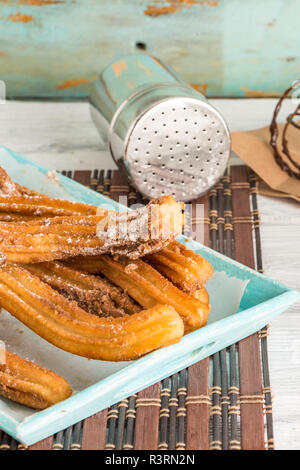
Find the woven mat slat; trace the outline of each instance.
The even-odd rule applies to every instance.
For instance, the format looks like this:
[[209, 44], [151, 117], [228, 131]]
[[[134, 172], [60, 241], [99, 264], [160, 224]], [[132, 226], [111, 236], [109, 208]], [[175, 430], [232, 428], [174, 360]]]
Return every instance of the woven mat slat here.
[[178, 396], [178, 372], [171, 377], [171, 394], [169, 402], [170, 416], [169, 423], [168, 450], [176, 450], [176, 442], [177, 426], [177, 422]]
[[[211, 449], [253, 449], [274, 448], [272, 405], [267, 346], [268, 329], [264, 329], [260, 332], [182, 371], [63, 431], [30, 447], [33, 450], [122, 449], [178, 450]], [[226, 174], [220, 183], [210, 193], [195, 202], [204, 204], [204, 211], [196, 211], [195, 204], [188, 207], [187, 216], [189, 223], [184, 235], [189, 236], [196, 233], [203, 235], [205, 244], [262, 272], [262, 262], [255, 175], [245, 167], [233, 167], [230, 175]], [[91, 172], [81, 171], [64, 171], [63, 174], [116, 200], [131, 206], [147, 202], [127, 182], [126, 178], [118, 171], [95, 170]], [[11, 449], [25, 450], [23, 446], [0, 430], [0, 450]], [[266, 422], [266, 437], [263, 428]]]
[[[229, 374], [227, 378], [227, 386], [228, 386], [226, 398], [229, 397], [228, 407], [225, 412], [228, 413], [228, 418], [226, 422], [226, 426], [228, 428], [228, 434], [226, 437], [224, 426], [222, 430], [223, 434], [223, 439], [227, 440], [226, 444], [230, 450], [236, 450], [241, 449], [239, 426], [238, 390], [237, 355], [237, 348], [235, 344], [229, 347], [228, 361], [229, 363]], [[232, 194], [230, 188], [231, 179], [227, 171], [222, 180], [222, 195], [219, 194], [223, 201], [223, 211], [224, 225], [223, 229], [224, 235], [224, 239], [222, 248], [222, 252], [230, 258], [234, 258], [234, 243], [232, 219]], [[221, 371], [225, 367], [224, 362], [224, 355], [221, 351]], [[222, 394], [225, 395], [225, 386], [223, 383]]]
[[17, 442], [12, 438], [4, 432], [1, 432], [0, 437], [0, 450], [9, 450], [16, 449], [17, 447]]
[[128, 407], [129, 401], [130, 400], [126, 399], [121, 401], [118, 406], [119, 408], [119, 412], [118, 425], [116, 437], [116, 450], [122, 450], [125, 432], [126, 415]]
[[[228, 450], [229, 446], [229, 417], [228, 413], [229, 409], [228, 382], [227, 357], [226, 349], [219, 352], [220, 367], [221, 381], [221, 398], [220, 402], [221, 406], [222, 424], [222, 450]], [[224, 182], [222, 179], [217, 186], [217, 202], [218, 218], [217, 216], [219, 251], [223, 254], [225, 254], [225, 232], [224, 234], [225, 219], [224, 214], [225, 210], [224, 187]]]
[[187, 413], [186, 405], [187, 387], [187, 370], [185, 369], [179, 372], [179, 385], [177, 393], [178, 395], [177, 423], [177, 435], [176, 450], [185, 450], [186, 448], [185, 429], [185, 425]]
[[[262, 395], [262, 386], [261, 363], [259, 344], [259, 337], [257, 333], [239, 342], [239, 367], [240, 389], [241, 429], [241, 441], [243, 449], [264, 449], [264, 426], [263, 403], [259, 401], [258, 397]], [[255, 268], [252, 231], [249, 224], [238, 223], [234, 224], [235, 254], [236, 260], [252, 268]], [[233, 217], [251, 217], [249, 193], [249, 188], [246, 187], [236, 188], [232, 188], [232, 211]], [[248, 182], [249, 175], [247, 167], [243, 166], [232, 167], [231, 175], [232, 183]], [[243, 399], [243, 397], [253, 397], [253, 399]]]
[[[159, 418], [161, 405], [160, 392], [160, 383], [157, 383], [138, 393], [136, 401], [136, 411], [135, 434], [134, 448], [137, 450], [150, 450], [158, 448]], [[144, 431], [146, 428], [151, 429], [151, 432], [145, 433]]]
[[29, 450], [50, 450], [52, 449], [53, 441], [53, 436], [50, 436], [50, 437], [43, 440], [29, 447]]
[[124, 197], [124, 205], [126, 205], [126, 198], [128, 197], [129, 189], [128, 185], [128, 181], [124, 173], [120, 173], [119, 171], [115, 170], [114, 170], [112, 174], [112, 177], [110, 191], [110, 197], [114, 200], [121, 203]]
[[186, 443], [186, 450], [192, 450], [196, 449], [203, 450], [209, 450], [209, 417], [210, 399], [208, 395], [208, 390], [209, 368], [210, 364], [209, 357], [187, 368], [188, 370], [188, 388], [187, 397], [193, 397], [187, 400], [186, 409], [187, 407], [187, 420], [186, 424], [187, 428]]
[[91, 178], [91, 171], [76, 170], [74, 173], [73, 179], [81, 184], [85, 186], [90, 186]]
[[105, 446], [106, 438], [107, 416], [107, 409], [106, 409], [86, 419], [83, 424], [82, 437], [82, 448], [86, 450], [104, 450]]
[[[212, 356], [213, 364], [213, 380], [211, 394], [212, 405], [210, 409], [211, 425], [211, 431], [210, 450], [221, 450], [223, 446], [226, 450], [226, 444], [224, 447], [224, 439], [228, 438], [222, 431], [222, 423], [226, 421], [227, 417], [222, 414], [221, 400], [222, 386], [220, 360], [220, 353], [218, 352]], [[210, 198], [209, 202], [210, 212], [210, 245], [213, 249], [221, 251], [220, 247], [222, 247], [223, 239], [219, 230], [223, 226], [216, 223], [219, 219], [218, 204], [219, 200], [218, 195], [220, 188], [220, 183], [214, 190], [210, 192]]]
[[128, 403], [128, 409], [126, 413], [126, 432], [123, 443], [123, 449], [125, 450], [129, 450], [133, 449], [135, 424], [136, 410], [135, 406], [136, 400], [136, 395], [134, 395], [129, 398]]
[[170, 416], [169, 401], [170, 396], [171, 392], [171, 381], [170, 376], [162, 381], [160, 393], [161, 393], [161, 401], [160, 418], [159, 429], [160, 427], [158, 449], [163, 450], [168, 450], [168, 425]]

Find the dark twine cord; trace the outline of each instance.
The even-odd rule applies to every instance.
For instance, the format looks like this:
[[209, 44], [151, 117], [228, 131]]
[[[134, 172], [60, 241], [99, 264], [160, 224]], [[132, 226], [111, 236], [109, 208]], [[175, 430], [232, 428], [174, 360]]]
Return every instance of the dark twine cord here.
[[292, 86], [287, 89], [279, 100], [275, 108], [272, 120], [269, 128], [271, 136], [270, 139], [270, 144], [273, 149], [275, 161], [283, 171], [284, 171], [291, 177], [298, 179], [300, 179], [300, 166], [292, 157], [289, 150], [288, 146], [287, 131], [290, 125], [299, 130], [300, 130], [300, 125], [294, 121], [294, 117], [300, 117], [300, 103], [296, 108], [294, 112], [289, 114], [283, 130], [281, 143], [282, 147], [282, 153], [287, 157], [289, 161], [296, 169], [291, 168], [287, 162], [283, 159], [279, 152], [277, 144], [278, 136], [278, 129], [277, 118], [282, 106], [283, 101], [290, 95], [290, 93], [298, 87], [300, 87], [300, 80], [297, 80]]

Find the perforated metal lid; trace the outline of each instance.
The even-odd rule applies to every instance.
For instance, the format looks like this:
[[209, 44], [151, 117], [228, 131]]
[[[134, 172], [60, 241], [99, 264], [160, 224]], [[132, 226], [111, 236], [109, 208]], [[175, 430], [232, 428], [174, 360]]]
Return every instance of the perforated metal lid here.
[[228, 129], [221, 115], [207, 102], [193, 98], [177, 97], [156, 103], [141, 115], [132, 126], [126, 139], [125, 154], [125, 165], [134, 184], [141, 193], [149, 198], [153, 198], [172, 193], [178, 200], [187, 201], [194, 199], [204, 193], [216, 183], [225, 171], [230, 152], [230, 139]]

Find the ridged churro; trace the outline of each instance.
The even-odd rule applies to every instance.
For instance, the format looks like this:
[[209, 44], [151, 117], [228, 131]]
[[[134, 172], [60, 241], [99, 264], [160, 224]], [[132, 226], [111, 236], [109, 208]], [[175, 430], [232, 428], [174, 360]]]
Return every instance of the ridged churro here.
[[43, 217], [68, 216], [79, 214], [86, 215], [96, 215], [97, 211], [97, 207], [92, 205], [64, 200], [57, 199], [46, 196], [39, 195], [35, 196], [25, 195], [9, 195], [0, 193], [0, 217], [10, 214], [13, 217], [25, 218], [28, 217], [36, 218]]
[[[199, 289], [209, 280], [213, 273], [213, 267], [207, 260], [200, 255], [188, 249], [181, 243], [174, 241], [159, 251], [145, 257], [144, 260], [150, 264], [158, 271], [167, 278], [181, 290], [191, 293]], [[101, 272], [98, 265], [99, 256], [88, 256], [86, 257], [77, 257], [73, 262], [75, 267], [91, 274], [95, 274]]]
[[168, 305], [160, 305], [156, 302], [154, 307], [134, 314], [116, 318], [100, 318], [86, 312], [79, 307], [76, 302], [71, 302], [24, 268], [17, 265], [9, 264], [0, 269], [0, 304], [11, 314], [47, 341], [64, 350], [87, 358], [111, 361], [122, 361], [135, 359], [158, 348], [172, 344], [180, 340], [184, 331], [183, 323], [177, 312]]
[[25, 266], [25, 268], [70, 300], [74, 300], [84, 310], [90, 313], [100, 316], [106, 316], [119, 317], [127, 314], [131, 315], [140, 311], [141, 307], [137, 304], [124, 292], [112, 284], [107, 280], [81, 272], [66, 266], [59, 262], [49, 262], [47, 263], [30, 264]]
[[24, 221], [44, 217], [65, 216], [78, 214], [87, 215], [96, 215], [98, 208], [95, 206], [82, 203], [52, 198], [13, 182], [9, 176], [1, 166], [0, 168], [0, 221], [5, 221], [12, 222], [22, 220]]
[[183, 320], [185, 325], [185, 332], [191, 331], [205, 325], [209, 314], [209, 306], [193, 296], [179, 289], [164, 277], [153, 267], [141, 260], [129, 261], [117, 261], [106, 255], [95, 257], [81, 257], [68, 262], [77, 268], [84, 271], [90, 269], [91, 265], [94, 272], [102, 273], [112, 282], [123, 289], [144, 308], [148, 308], [152, 307], [158, 303], [169, 304], [179, 313]]
[[184, 245], [176, 241], [174, 241], [163, 249], [146, 257], [147, 261], [161, 273], [169, 279], [176, 285], [183, 290], [187, 292], [192, 292], [200, 288], [209, 280], [213, 273], [213, 267], [205, 258], [191, 250], [187, 249]]
[[174, 239], [182, 229], [183, 221], [182, 204], [176, 202], [172, 196], [167, 196], [150, 202], [146, 207], [129, 212], [119, 213], [112, 211], [105, 211], [100, 215], [78, 215], [59, 217], [50, 217], [45, 219], [20, 222], [0, 222], [0, 250], [6, 257], [8, 262], [33, 263], [82, 255], [96, 255], [102, 253], [108, 253], [125, 256], [134, 259], [149, 253], [157, 251]]
[[42, 367], [36, 364], [23, 359], [16, 355], [6, 350], [4, 351], [1, 347], [0, 354], [6, 359], [0, 363], [0, 395], [19, 403], [35, 409], [44, 409], [68, 398], [72, 393], [69, 383], [63, 378], [52, 371]]

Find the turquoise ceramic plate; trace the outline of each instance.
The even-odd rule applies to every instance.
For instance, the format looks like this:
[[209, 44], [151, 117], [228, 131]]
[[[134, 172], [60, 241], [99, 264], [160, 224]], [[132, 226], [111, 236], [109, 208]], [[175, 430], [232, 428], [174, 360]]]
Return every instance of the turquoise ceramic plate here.
[[[203, 254], [214, 266], [215, 274], [207, 285], [210, 296], [212, 308], [207, 326], [185, 336], [178, 344], [158, 350], [136, 361], [116, 363], [110, 363], [102, 361], [91, 361], [59, 350], [34, 334], [6, 312], [2, 312], [0, 320], [0, 340], [5, 341], [9, 349], [56, 371], [69, 380], [74, 392], [71, 398], [44, 411], [37, 412], [4, 399], [0, 399], [0, 427], [16, 439], [28, 445], [32, 444], [67, 427], [196, 362], [259, 330], [300, 297], [298, 293], [196, 242], [189, 242], [189, 246], [195, 251]], [[60, 175], [59, 182], [46, 176], [48, 170], [0, 146], [0, 163], [15, 181], [53, 196], [104, 206], [104, 205], [124, 210], [118, 204]]]

